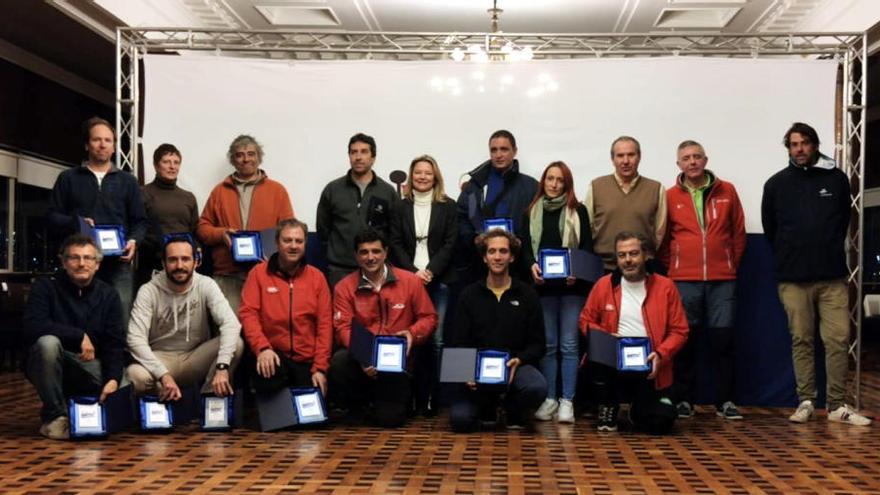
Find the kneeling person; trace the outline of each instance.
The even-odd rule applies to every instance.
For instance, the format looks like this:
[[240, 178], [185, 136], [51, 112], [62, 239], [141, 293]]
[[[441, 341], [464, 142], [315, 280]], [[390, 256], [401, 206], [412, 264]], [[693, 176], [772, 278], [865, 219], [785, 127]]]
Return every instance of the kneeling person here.
[[483, 388], [472, 382], [466, 384], [453, 399], [450, 418], [453, 430], [462, 432], [475, 430], [481, 421], [496, 422], [496, 409], [503, 391], [504, 395], [503, 407], [506, 413], [508, 425], [530, 427], [534, 414], [547, 395], [547, 381], [536, 367], [545, 353], [545, 339], [543, 313], [537, 294], [531, 286], [510, 277], [510, 267], [519, 251], [520, 241], [511, 233], [496, 228], [477, 238], [478, 249], [489, 272], [487, 278], [469, 285], [460, 294], [455, 315], [454, 346], [508, 351], [511, 359], [507, 362], [509, 383], [500, 389], [494, 385]]
[[599, 410], [598, 431], [616, 431], [620, 395], [628, 396], [632, 399], [630, 416], [635, 426], [642, 427], [652, 433], [665, 433], [671, 430], [677, 415], [676, 408], [666, 394], [673, 381], [673, 357], [687, 342], [688, 324], [677, 288], [671, 280], [660, 275], [646, 273], [646, 260], [651, 251], [650, 242], [641, 234], [622, 232], [616, 235], [614, 242], [618, 269], [597, 280], [580, 315], [580, 328], [585, 335], [588, 330], [608, 332], [618, 337], [648, 337], [652, 350], [645, 360], [651, 364], [650, 373], [625, 372], [597, 363], [594, 367]]
[[239, 313], [248, 345], [257, 357], [256, 372], [252, 383], [257, 392], [268, 394], [286, 387], [317, 387], [326, 396], [327, 382], [325, 375], [328, 371], [333, 338], [331, 297], [327, 282], [323, 274], [305, 261], [306, 243], [308, 228], [305, 223], [292, 218], [280, 221], [276, 230], [277, 253], [251, 270], [244, 285]]
[[353, 320], [375, 335], [398, 335], [406, 338], [408, 357], [413, 346], [425, 344], [436, 328], [437, 316], [423, 283], [414, 273], [385, 264], [389, 246], [383, 235], [375, 229], [368, 228], [355, 236], [354, 245], [359, 270], [346, 276], [334, 288], [334, 323], [336, 340], [343, 348], [334, 354], [329, 375], [334, 402], [356, 413], [372, 402], [369, 419], [381, 426], [392, 427], [400, 426], [405, 422], [410, 402], [411, 386], [409, 373], [379, 373], [373, 366], [363, 367], [349, 351]]
[[76, 234], [68, 237], [62, 243], [60, 256], [63, 269], [56, 277], [39, 279], [33, 286], [26, 306], [23, 320], [26, 339], [31, 343], [26, 363], [26, 376], [36, 389], [42, 402], [40, 434], [51, 439], [65, 439], [69, 437], [69, 423], [65, 395], [98, 395], [101, 402], [117, 390], [123, 371], [124, 337], [121, 302], [117, 292], [112, 286], [94, 277], [100, 266], [102, 256], [91, 237]]
[[[126, 369], [138, 395], [157, 393], [161, 400], [173, 401], [182, 398], [181, 388], [204, 381], [202, 392], [224, 397], [234, 392], [230, 379], [243, 352], [243, 343], [240, 337], [240, 324], [225, 297], [212, 279], [195, 272], [194, 246], [188, 238], [171, 238], [164, 247], [162, 260], [164, 270], [155, 272], [151, 280], [139, 290], [130, 319], [127, 340], [129, 350], [135, 362]], [[210, 319], [219, 326], [219, 336], [211, 338]]]

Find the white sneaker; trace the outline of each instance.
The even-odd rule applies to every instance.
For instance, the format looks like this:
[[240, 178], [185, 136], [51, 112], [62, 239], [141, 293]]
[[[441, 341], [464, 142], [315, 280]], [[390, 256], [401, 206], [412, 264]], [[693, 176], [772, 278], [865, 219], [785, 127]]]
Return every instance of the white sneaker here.
[[549, 421], [553, 419], [553, 415], [556, 411], [558, 407], [557, 401], [554, 399], [547, 398], [541, 405], [535, 413], [534, 416], [537, 420], [544, 421]]
[[814, 412], [814, 408], [813, 403], [809, 400], [805, 400], [801, 402], [796, 410], [788, 419], [792, 422], [801, 423], [805, 423], [809, 421], [812, 417]]
[[867, 426], [871, 424], [872, 420], [854, 411], [845, 404], [828, 413], [828, 421], [846, 423], [858, 426]]
[[42, 425], [39, 430], [41, 435], [47, 438], [55, 440], [64, 440], [69, 439], [69, 419], [65, 416], [59, 416], [53, 420]]
[[571, 400], [564, 399], [560, 399], [558, 405], [556, 420], [561, 423], [575, 423], [575, 418], [573, 404]]

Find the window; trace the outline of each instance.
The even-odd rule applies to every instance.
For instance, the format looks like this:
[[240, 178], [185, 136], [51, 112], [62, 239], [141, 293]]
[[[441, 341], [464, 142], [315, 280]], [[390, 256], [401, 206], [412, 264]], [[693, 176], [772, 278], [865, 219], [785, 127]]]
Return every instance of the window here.
[[10, 205], [10, 195], [9, 190], [12, 179], [5, 177], [0, 177], [0, 270], [7, 270], [11, 269], [9, 256], [10, 254], [8, 248], [10, 240], [10, 227], [9, 223]]
[[60, 266], [57, 254], [62, 240], [53, 233], [47, 219], [47, 211], [51, 190], [25, 184], [17, 183], [15, 190], [15, 205], [16, 211], [14, 241], [14, 270], [21, 272], [39, 272], [43, 273], [52, 272]]

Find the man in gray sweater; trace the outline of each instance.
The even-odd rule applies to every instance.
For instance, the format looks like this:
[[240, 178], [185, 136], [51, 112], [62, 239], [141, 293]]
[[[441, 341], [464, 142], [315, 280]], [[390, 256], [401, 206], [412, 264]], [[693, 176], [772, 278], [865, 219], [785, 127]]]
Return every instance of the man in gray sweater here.
[[[211, 278], [195, 273], [194, 246], [186, 237], [171, 238], [163, 248], [163, 271], [155, 272], [153, 278], [139, 290], [131, 315], [127, 338], [128, 347], [135, 361], [126, 369], [137, 394], [156, 393], [162, 401], [176, 401], [182, 396], [180, 387], [204, 381], [202, 392], [223, 396], [232, 395], [233, 389], [230, 378], [242, 355], [244, 343], [240, 337], [240, 323], [216, 283]], [[209, 323], [211, 319], [219, 325], [219, 336], [212, 338]]]

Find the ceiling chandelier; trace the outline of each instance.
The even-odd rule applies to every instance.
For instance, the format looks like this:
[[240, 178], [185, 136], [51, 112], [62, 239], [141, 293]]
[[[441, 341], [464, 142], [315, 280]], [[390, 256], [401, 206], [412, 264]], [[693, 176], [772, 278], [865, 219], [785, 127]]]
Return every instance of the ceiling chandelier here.
[[504, 10], [497, 7], [498, 0], [493, 0], [493, 7], [486, 10], [490, 17], [490, 34], [486, 35], [484, 44], [470, 44], [465, 50], [458, 46], [451, 51], [450, 56], [454, 61], [460, 62], [466, 60], [478, 62], [499, 61], [512, 61], [531, 60], [534, 55], [532, 48], [528, 46], [524, 47], [518, 47], [511, 40], [506, 40], [499, 26], [499, 19]]

